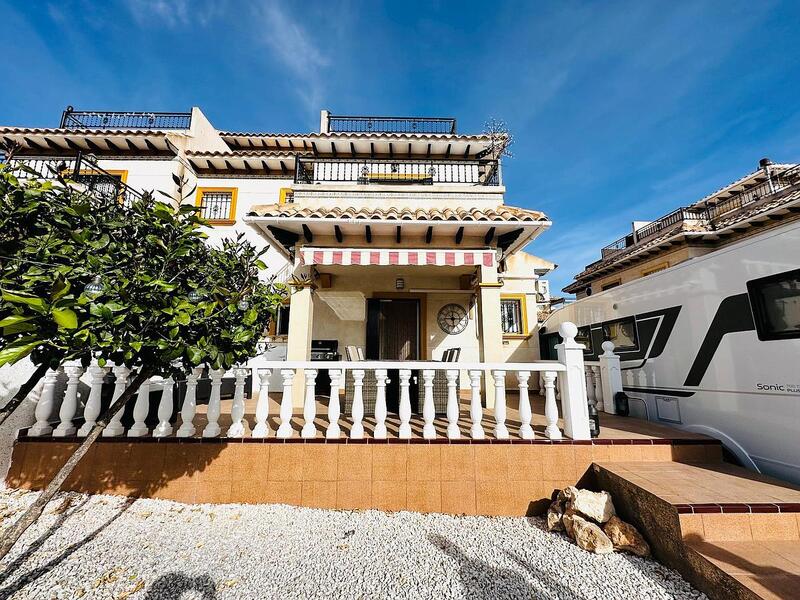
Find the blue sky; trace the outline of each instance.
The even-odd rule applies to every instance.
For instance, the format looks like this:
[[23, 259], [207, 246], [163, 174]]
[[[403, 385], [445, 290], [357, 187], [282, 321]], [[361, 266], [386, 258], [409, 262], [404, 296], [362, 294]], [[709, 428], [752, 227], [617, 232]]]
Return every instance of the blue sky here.
[[507, 203], [546, 211], [555, 225], [527, 250], [561, 265], [550, 279], [558, 290], [599, 253], [599, 248], [626, 233], [632, 220], [648, 220], [688, 203], [754, 169], [763, 155], [778, 161], [800, 161], [800, 4], [793, 2], [420, 2], [271, 2], [162, 0], [1, 2], [4, 81], [0, 88], [0, 125], [56, 126], [63, 108], [178, 111], [199, 105], [217, 128], [230, 130], [309, 131], [317, 127], [320, 107], [339, 113], [456, 116], [461, 132], [479, 132], [488, 116], [505, 119], [515, 136], [514, 158], [506, 161]]

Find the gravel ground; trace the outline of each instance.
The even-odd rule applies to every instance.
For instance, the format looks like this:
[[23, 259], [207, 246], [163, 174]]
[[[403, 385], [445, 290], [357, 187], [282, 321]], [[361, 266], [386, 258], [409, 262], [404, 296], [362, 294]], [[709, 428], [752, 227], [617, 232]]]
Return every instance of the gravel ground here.
[[[705, 598], [674, 572], [656, 562], [621, 554], [598, 556], [580, 550], [561, 535], [546, 533], [541, 519], [464, 517], [399, 513], [331, 511], [275, 505], [185, 505], [169, 501], [140, 500], [69, 493], [58, 498], [0, 566], [0, 598], [202, 599], [287, 598], [471, 598], [628, 599]], [[5, 526], [36, 498], [36, 493], [5, 490], [0, 491], [0, 512]]]

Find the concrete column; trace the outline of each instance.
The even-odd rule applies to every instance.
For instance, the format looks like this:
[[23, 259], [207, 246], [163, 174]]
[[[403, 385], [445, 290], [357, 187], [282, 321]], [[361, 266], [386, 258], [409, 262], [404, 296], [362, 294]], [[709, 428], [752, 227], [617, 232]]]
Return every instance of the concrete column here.
[[[287, 361], [306, 361], [310, 359], [313, 318], [313, 300], [311, 287], [302, 287], [291, 294], [290, 304], [289, 325], [287, 345]], [[298, 370], [294, 379], [292, 394], [292, 406], [301, 409], [304, 405], [304, 376], [302, 370]]]
[[[503, 362], [502, 349], [502, 333], [500, 299], [500, 289], [501, 285], [498, 281], [496, 266], [480, 266], [479, 299], [480, 330], [481, 334], [480, 344], [481, 360], [485, 363], [496, 363]], [[494, 388], [494, 381], [491, 374], [487, 372], [484, 378], [484, 384], [486, 403], [487, 408], [493, 408], [495, 399]]]

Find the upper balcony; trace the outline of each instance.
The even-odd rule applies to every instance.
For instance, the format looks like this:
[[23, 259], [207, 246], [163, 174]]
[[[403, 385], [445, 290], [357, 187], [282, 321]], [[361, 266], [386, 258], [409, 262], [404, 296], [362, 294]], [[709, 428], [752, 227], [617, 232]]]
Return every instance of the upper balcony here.
[[130, 129], [153, 130], [187, 130], [191, 128], [192, 113], [150, 112], [81, 111], [75, 111], [71, 105], [62, 113], [60, 129], [98, 129], [111, 130]]
[[470, 160], [398, 159], [373, 159], [297, 157], [294, 182], [299, 184], [342, 183], [369, 185], [444, 185], [457, 184], [475, 186], [502, 186], [502, 180], [499, 162], [495, 160], [474, 159]]
[[326, 111], [322, 112], [321, 132], [328, 133], [388, 133], [411, 134], [433, 134], [456, 135], [456, 119], [452, 118], [430, 117], [386, 117], [364, 116], [349, 116], [331, 115]]

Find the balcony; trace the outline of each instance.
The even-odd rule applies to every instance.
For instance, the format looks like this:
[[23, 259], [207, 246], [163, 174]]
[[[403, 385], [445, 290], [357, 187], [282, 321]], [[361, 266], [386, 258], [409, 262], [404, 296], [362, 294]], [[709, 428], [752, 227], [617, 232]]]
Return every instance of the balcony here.
[[456, 120], [452, 118], [418, 117], [378, 117], [356, 116], [338, 116], [328, 115], [328, 132], [333, 133], [390, 133], [413, 134], [441, 134], [452, 135], [456, 134]]
[[497, 186], [502, 185], [499, 163], [495, 160], [426, 160], [404, 159], [340, 159], [298, 158], [296, 162], [295, 183], [313, 184], [326, 182], [365, 184], [416, 185], [434, 185], [463, 184], [477, 186]]
[[108, 130], [119, 129], [170, 130], [186, 130], [191, 128], [191, 113], [147, 112], [78, 111], [76, 111], [70, 106], [62, 114], [60, 129], [104, 129]]

